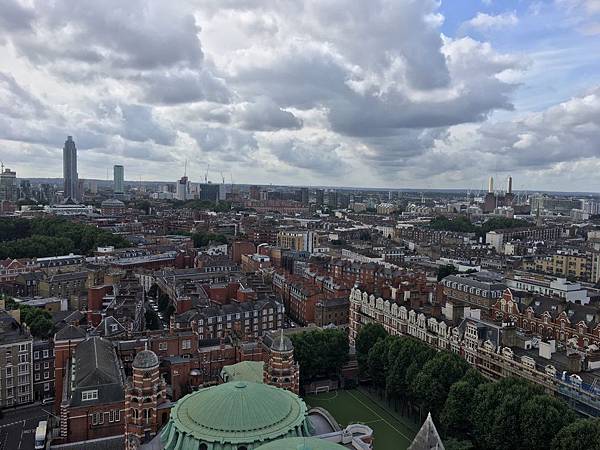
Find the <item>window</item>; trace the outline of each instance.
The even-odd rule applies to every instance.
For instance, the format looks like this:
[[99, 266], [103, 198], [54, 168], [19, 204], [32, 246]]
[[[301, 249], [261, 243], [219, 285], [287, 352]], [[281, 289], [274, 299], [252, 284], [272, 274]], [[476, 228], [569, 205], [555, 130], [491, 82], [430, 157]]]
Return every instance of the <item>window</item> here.
[[44, 374], [44, 379], [46, 380], [50, 378], [50, 376], [48, 371], [45, 371]]
[[40, 369], [40, 363], [35, 363], [34, 365], [34, 369], [35, 371], [39, 371]]
[[41, 378], [39, 373], [35, 373], [34, 377], [35, 381], [40, 381]]
[[114, 422], [115, 412], [116, 411], [112, 410], [110, 411], [109, 412], [109, 421], [110, 423]]
[[44, 391], [46, 392], [50, 390], [50, 383], [44, 383]]
[[115, 412], [115, 421], [118, 422], [120, 421], [120, 411], [118, 408]]
[[51, 364], [47, 361], [45, 362], [44, 363], [44, 369], [49, 369], [50, 365]]
[[191, 349], [191, 340], [187, 339], [182, 341], [182, 349], [186, 350], [187, 349]]
[[167, 343], [165, 342], [160, 342], [159, 345], [159, 350], [162, 351], [166, 351], [167, 349]]
[[35, 351], [34, 354], [34, 358], [35, 360], [39, 359], [39, 351]]
[[99, 399], [98, 398], [98, 390], [91, 390], [87, 391], [83, 391], [82, 394], [82, 401], [86, 401]]
[[93, 413], [92, 416], [92, 425], [98, 425], [99, 421], [99, 413]]
[[19, 363], [26, 363], [28, 360], [28, 355], [26, 354], [20, 354], [19, 357]]
[[28, 349], [28, 344], [19, 344], [19, 350], [20, 354], [22, 352], [26, 352]]
[[48, 358], [49, 356], [49, 350], [45, 349], [47, 350], [43, 350], [43, 358]]

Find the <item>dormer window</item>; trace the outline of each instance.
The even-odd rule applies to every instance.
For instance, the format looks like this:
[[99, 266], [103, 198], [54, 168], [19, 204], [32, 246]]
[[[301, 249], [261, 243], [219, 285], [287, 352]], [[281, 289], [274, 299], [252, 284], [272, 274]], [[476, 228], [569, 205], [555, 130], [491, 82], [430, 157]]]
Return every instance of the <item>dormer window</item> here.
[[82, 391], [82, 401], [98, 400], [98, 390], [89, 390], [87, 391]]

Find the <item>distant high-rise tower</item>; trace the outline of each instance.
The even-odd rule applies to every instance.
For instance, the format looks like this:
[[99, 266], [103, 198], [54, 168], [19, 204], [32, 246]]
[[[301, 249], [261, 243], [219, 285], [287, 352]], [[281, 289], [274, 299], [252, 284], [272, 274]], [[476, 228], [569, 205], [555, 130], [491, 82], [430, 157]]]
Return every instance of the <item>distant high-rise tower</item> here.
[[316, 192], [315, 198], [315, 202], [317, 207], [323, 206], [324, 202], [324, 190], [320, 189], [317, 189]]
[[512, 177], [510, 176], [508, 176], [507, 181], [507, 192], [508, 194], [512, 194]]
[[121, 165], [114, 165], [114, 193], [120, 193], [120, 194], [124, 193], [124, 167]]
[[494, 191], [494, 181], [493, 177], [490, 177], [488, 183], [488, 193], [493, 193]]
[[63, 167], [64, 189], [64, 197], [79, 200], [78, 183], [77, 160], [77, 150], [74, 142], [72, 136], [68, 136], [63, 148]]
[[18, 200], [18, 189], [16, 177], [16, 172], [12, 171], [8, 168], [6, 168], [2, 164], [0, 171], [0, 201], [4, 200], [13, 202]]

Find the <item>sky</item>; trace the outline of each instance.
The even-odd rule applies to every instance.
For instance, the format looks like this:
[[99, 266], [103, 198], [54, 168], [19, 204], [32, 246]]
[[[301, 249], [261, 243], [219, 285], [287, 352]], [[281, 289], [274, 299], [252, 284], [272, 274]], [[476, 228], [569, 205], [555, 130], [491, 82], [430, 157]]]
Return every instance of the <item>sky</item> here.
[[248, 183], [403, 188], [456, 188], [483, 189], [491, 175], [500, 188], [509, 174], [516, 190], [600, 191], [600, 0], [180, 0], [172, 2], [161, 0], [0, 0], [0, 159], [20, 177], [62, 177], [62, 146], [68, 134], [73, 136], [79, 151], [79, 177], [105, 179], [113, 164], [124, 164], [126, 179], [174, 181], [183, 175], [185, 164], [191, 181], [203, 181], [206, 171], [213, 182]]

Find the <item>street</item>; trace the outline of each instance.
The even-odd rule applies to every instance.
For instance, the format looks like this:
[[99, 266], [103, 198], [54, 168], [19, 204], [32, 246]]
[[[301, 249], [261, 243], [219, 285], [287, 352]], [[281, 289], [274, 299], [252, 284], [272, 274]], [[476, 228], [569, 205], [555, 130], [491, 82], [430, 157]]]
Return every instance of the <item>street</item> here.
[[0, 450], [34, 450], [35, 430], [40, 420], [47, 420], [51, 406], [32, 405], [30, 407], [14, 410], [3, 411], [3, 416], [0, 420]]

